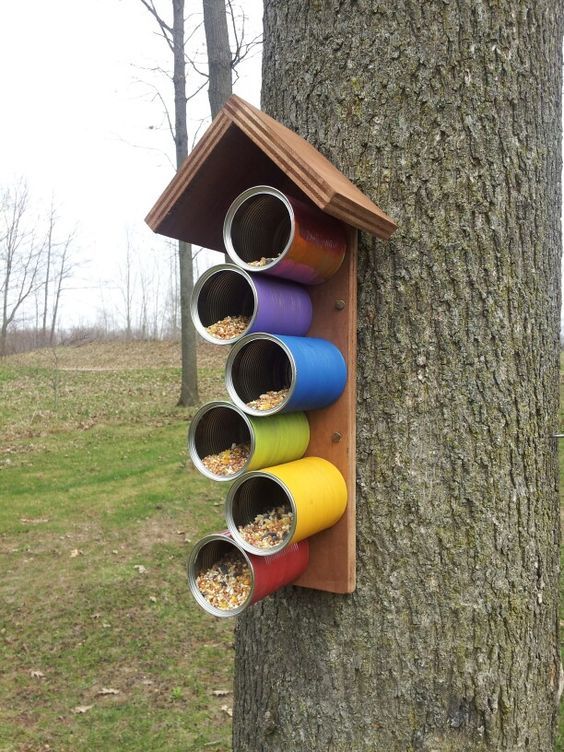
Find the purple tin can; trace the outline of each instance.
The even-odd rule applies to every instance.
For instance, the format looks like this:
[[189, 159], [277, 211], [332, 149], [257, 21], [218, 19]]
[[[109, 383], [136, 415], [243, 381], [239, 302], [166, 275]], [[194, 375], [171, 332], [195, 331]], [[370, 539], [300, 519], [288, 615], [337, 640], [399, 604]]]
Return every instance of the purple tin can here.
[[223, 235], [227, 253], [236, 264], [247, 270], [284, 278], [308, 285], [320, 284], [331, 278], [341, 266], [347, 247], [347, 236], [344, 224], [314, 206], [287, 195], [270, 186], [256, 186], [243, 192], [233, 201], [225, 217]]
[[[298, 284], [250, 273], [232, 264], [220, 264], [206, 271], [195, 284], [191, 300], [191, 315], [195, 328], [204, 339], [215, 344], [232, 344], [246, 334], [259, 331], [300, 336], [305, 335], [310, 328], [312, 317], [312, 305], [310, 296], [306, 289]], [[231, 336], [210, 332], [207, 327], [225, 320], [227, 316], [248, 319], [247, 326], [240, 330], [245, 323], [239, 319], [239, 330]]]

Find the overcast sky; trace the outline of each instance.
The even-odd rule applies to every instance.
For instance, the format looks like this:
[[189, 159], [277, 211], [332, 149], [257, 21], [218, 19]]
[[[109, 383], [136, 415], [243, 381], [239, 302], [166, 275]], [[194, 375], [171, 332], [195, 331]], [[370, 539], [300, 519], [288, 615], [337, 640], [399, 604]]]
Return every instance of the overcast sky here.
[[[102, 295], [111, 296], [112, 279], [116, 278], [129, 231], [135, 251], [142, 254], [160, 242], [144, 225], [144, 217], [173, 175], [174, 148], [159, 101], [153, 101], [155, 83], [171, 102], [171, 84], [166, 78], [142, 69], [158, 67], [170, 69], [171, 57], [169, 49], [157, 32], [156, 23], [139, 0], [97, 0], [93, 3], [74, 0], [3, 1], [0, 12], [0, 68], [2, 72], [3, 113], [0, 122], [0, 161], [2, 186], [25, 178], [34, 199], [48, 202], [53, 192], [61, 221], [61, 229], [77, 225], [81, 272], [72, 285], [83, 288], [66, 293], [63, 314], [66, 321], [91, 320]], [[256, 56], [242, 70], [234, 91], [258, 106], [260, 99], [260, 56]], [[262, 0], [246, 0], [241, 4], [249, 18], [251, 34], [259, 32], [262, 19]], [[200, 119], [209, 114], [206, 92], [190, 105], [193, 113], [192, 137]], [[171, 0], [157, 0], [157, 6], [168, 15]], [[200, 4], [187, 24], [201, 23]], [[200, 79], [187, 86], [196, 88]]]

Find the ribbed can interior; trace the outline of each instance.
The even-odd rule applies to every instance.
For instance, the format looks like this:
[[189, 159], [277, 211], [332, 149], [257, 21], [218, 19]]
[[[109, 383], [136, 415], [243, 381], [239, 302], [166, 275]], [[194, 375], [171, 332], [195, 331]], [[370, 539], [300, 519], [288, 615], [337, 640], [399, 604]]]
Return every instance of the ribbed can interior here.
[[238, 557], [244, 560], [244, 556], [240, 551], [238, 547], [224, 540], [211, 540], [202, 546], [195, 559], [193, 566], [193, 573], [196, 578], [202, 571], [210, 569], [214, 564], [228, 554]]
[[201, 459], [211, 454], [216, 454], [230, 448], [234, 444], [251, 444], [251, 437], [249, 428], [243, 417], [235, 410], [228, 407], [219, 406], [211, 408], [201, 416], [194, 432], [194, 447], [197, 455]]
[[236, 527], [243, 526], [253, 521], [258, 514], [262, 514], [281, 505], [290, 505], [290, 501], [287, 493], [281, 485], [271, 478], [263, 476], [253, 476], [242, 481], [232, 496], [229, 513]]
[[258, 194], [245, 200], [235, 212], [231, 221], [230, 236], [232, 245], [236, 253], [243, 262], [248, 263], [259, 260], [263, 257], [272, 258], [281, 254], [287, 246], [291, 233], [291, 218], [287, 207], [281, 199], [275, 196], [266, 194]]
[[255, 305], [253, 291], [249, 282], [242, 274], [231, 270], [222, 270], [212, 275], [204, 282], [198, 296], [197, 309], [198, 317], [204, 328], [224, 319], [227, 316], [233, 316], [242, 315], [251, 318], [254, 313]]
[[245, 344], [236, 355], [232, 362], [230, 374], [231, 382], [236, 393], [241, 400], [246, 403], [256, 399], [265, 392], [290, 388], [292, 381], [292, 369], [290, 360], [286, 352], [277, 342], [261, 339], [257, 339]]

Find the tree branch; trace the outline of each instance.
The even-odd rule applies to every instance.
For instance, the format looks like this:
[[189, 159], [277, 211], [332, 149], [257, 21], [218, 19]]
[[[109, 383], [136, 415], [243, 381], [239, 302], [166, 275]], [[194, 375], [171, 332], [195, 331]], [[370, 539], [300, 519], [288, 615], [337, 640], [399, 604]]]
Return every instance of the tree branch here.
[[167, 43], [171, 50], [173, 50], [173, 44], [172, 40], [173, 30], [161, 17], [158, 13], [154, 5], [153, 0], [139, 0], [143, 5], [155, 19], [160, 27], [163, 37]]

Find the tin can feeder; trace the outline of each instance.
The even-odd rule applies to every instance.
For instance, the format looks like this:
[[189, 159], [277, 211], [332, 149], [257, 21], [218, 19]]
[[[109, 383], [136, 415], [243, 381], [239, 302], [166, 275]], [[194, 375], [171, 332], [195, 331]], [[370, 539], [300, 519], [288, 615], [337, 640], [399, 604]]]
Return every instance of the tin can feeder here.
[[[245, 551], [232, 538], [228, 531], [207, 535], [196, 543], [188, 559], [187, 566], [188, 583], [192, 594], [198, 604], [207, 612], [218, 617], [229, 617], [236, 616], [253, 604], [279, 589], [294, 582], [307, 568], [309, 561], [309, 542], [305, 540], [269, 557], [257, 557]], [[236, 572], [241, 582], [237, 583]], [[204, 594], [208, 588], [210, 593]]]
[[[284, 550], [288, 547], [334, 525], [344, 513], [347, 503], [347, 488], [343, 476], [333, 464], [324, 459], [316, 457], [308, 457], [296, 461], [248, 473], [234, 482], [226, 496], [225, 513], [228, 528], [234, 540], [244, 549], [255, 556], [264, 557]], [[265, 523], [264, 518], [272, 520], [272, 510], [288, 507], [292, 515], [289, 528], [281, 540], [276, 530], [277, 522]], [[256, 522], [258, 514], [263, 516], [251, 530], [244, 528]]]
[[293, 280], [308, 285], [320, 284], [331, 278], [341, 266], [347, 247], [347, 238], [344, 224], [314, 206], [290, 196], [271, 186], [260, 185], [248, 189], [239, 195], [230, 206], [225, 217], [223, 233], [227, 253], [234, 262], [245, 269]]
[[[215, 344], [232, 344], [245, 334], [257, 331], [261, 331], [304, 336], [310, 328], [312, 317], [312, 304], [308, 291], [302, 286], [294, 283], [252, 274], [232, 264], [221, 264], [207, 270], [196, 282], [191, 299], [191, 315], [195, 328], [204, 339]], [[207, 329], [222, 321], [228, 316], [242, 317], [247, 320], [245, 329], [228, 336]]]
[[347, 372], [345, 360], [337, 347], [329, 341], [318, 338], [257, 333], [245, 336], [234, 345], [227, 359], [225, 373], [226, 387], [231, 400], [245, 412], [254, 416], [264, 416], [284, 412], [319, 409], [327, 406], [340, 397], [346, 384]]
[[[206, 404], [198, 411], [192, 420], [188, 434], [188, 450], [193, 464], [205, 476], [217, 481], [232, 481], [246, 472], [274, 464], [287, 462], [303, 457], [310, 440], [309, 422], [303, 412], [282, 414], [260, 419], [251, 417], [227, 401], [214, 401]], [[222, 456], [206, 464], [204, 460], [209, 457], [215, 457]], [[214, 461], [217, 465], [217, 470], [212, 467]]]

